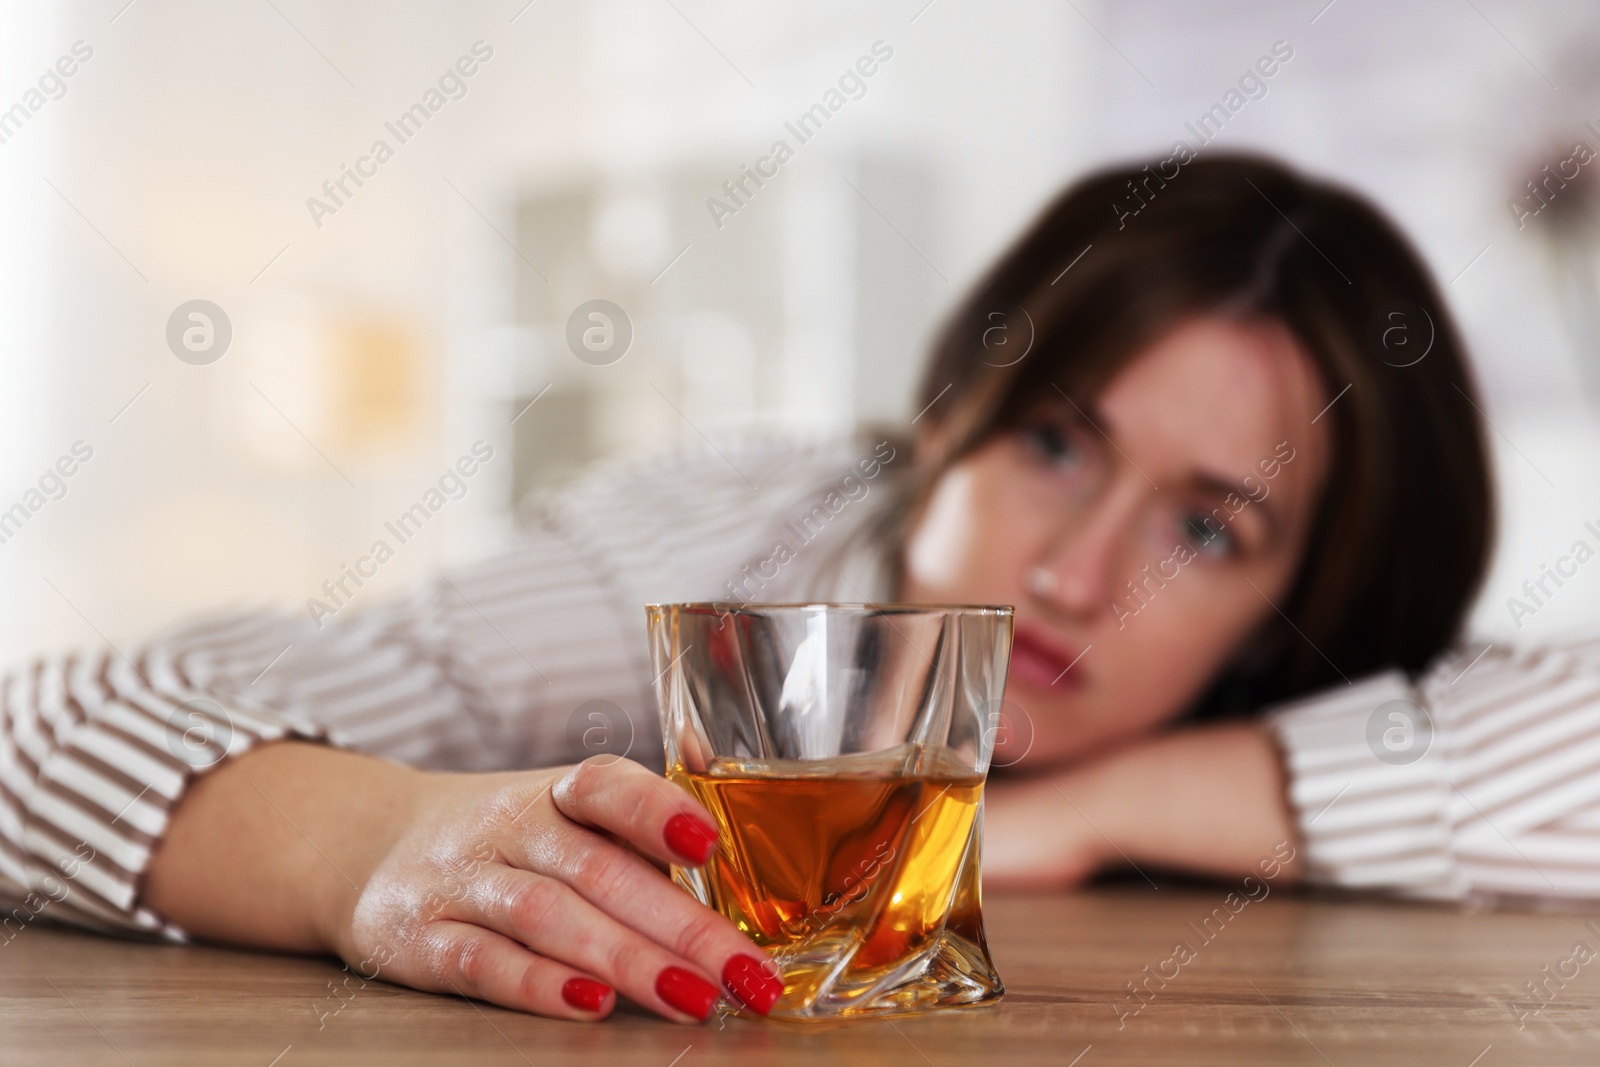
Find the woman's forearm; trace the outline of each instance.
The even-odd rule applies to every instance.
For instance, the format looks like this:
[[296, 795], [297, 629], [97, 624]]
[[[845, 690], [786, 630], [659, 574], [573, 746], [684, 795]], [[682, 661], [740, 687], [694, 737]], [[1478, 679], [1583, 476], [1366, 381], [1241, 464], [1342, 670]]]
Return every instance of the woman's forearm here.
[[1255, 724], [1232, 724], [1164, 734], [1113, 752], [1090, 763], [1024, 782], [997, 782], [986, 792], [985, 884], [1027, 886], [1071, 884], [1103, 868], [1129, 864], [1227, 877], [1258, 873], [1263, 860], [1281, 863], [1280, 878], [1293, 879], [1297, 865], [1283, 860], [1298, 843], [1285, 795], [1285, 784], [1277, 750], [1264, 729]]
[[194, 781], [179, 806], [147, 873], [142, 899], [188, 933], [208, 939], [298, 951], [337, 951], [331, 917], [347, 912], [364, 878], [392, 844], [413, 786], [422, 773], [369, 757], [304, 742], [271, 743], [237, 758]]

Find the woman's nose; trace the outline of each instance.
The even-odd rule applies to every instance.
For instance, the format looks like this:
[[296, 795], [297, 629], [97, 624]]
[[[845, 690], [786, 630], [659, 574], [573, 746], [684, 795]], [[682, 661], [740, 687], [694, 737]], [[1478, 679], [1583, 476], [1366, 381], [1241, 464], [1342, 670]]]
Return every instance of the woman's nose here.
[[1042, 554], [1033, 561], [1024, 576], [1024, 587], [1055, 609], [1078, 615], [1106, 609], [1114, 597], [1123, 558], [1134, 529], [1135, 501], [1110, 499], [1063, 525]]

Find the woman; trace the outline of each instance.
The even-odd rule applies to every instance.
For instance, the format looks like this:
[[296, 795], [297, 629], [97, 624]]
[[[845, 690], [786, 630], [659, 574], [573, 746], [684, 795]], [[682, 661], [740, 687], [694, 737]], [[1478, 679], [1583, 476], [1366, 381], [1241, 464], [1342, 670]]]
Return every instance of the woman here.
[[196, 623], [137, 652], [45, 658], [6, 678], [0, 765], [0, 873], [27, 905], [13, 914], [341, 956], [359, 974], [573, 1020], [606, 1017], [620, 993], [672, 1020], [703, 1020], [724, 991], [763, 1013], [782, 991], [764, 952], [668, 882], [658, 865], [703, 863], [716, 837], [706, 812], [655, 774], [661, 759], [640, 606], [654, 600], [911, 600], [1015, 603], [1016, 642], [985, 822], [988, 884], [1069, 885], [1112, 865], [1238, 876], [1276, 855], [1286, 877], [1457, 899], [1474, 890], [1576, 896], [1600, 894], [1600, 756], [1593, 751], [1600, 678], [1578, 650], [1450, 652], [1488, 556], [1491, 503], [1484, 444], [1459, 340], [1435, 288], [1405, 240], [1364, 201], [1268, 162], [1211, 157], [1170, 174], [1125, 168], [1088, 177], [1057, 200], [951, 318], [929, 366], [912, 440], [769, 441], [602, 468], [532, 509], [516, 552], [445, 577], [412, 597], [328, 621], [249, 613]]

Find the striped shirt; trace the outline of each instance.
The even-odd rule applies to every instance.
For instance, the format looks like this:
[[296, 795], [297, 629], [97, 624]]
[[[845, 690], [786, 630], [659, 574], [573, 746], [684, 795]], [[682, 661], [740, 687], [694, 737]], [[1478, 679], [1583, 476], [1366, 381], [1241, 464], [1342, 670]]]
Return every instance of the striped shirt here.
[[[110, 650], [57, 654], [14, 666], [0, 680], [0, 939], [37, 917], [182, 939], [183, 932], [140, 900], [140, 880], [187, 785], [226, 758], [282, 737], [319, 740], [426, 768], [483, 771], [558, 765], [606, 750], [663, 767], [642, 608], [649, 601], [871, 601], [892, 595], [891, 566], [881, 521], [905, 501], [910, 463], [896, 443], [867, 439], [752, 437], [724, 450], [687, 450], [601, 466], [522, 509], [515, 546], [494, 558], [437, 576], [408, 595], [337, 614], [248, 609], [189, 622], [123, 656]], [[1452, 653], [1414, 683], [1394, 671], [1269, 711], [1267, 720], [1283, 749], [1308, 870], [1317, 882], [1454, 900], [1478, 893], [1600, 898], [1600, 643], [1522, 652], [1492, 648], [1477, 658]]]

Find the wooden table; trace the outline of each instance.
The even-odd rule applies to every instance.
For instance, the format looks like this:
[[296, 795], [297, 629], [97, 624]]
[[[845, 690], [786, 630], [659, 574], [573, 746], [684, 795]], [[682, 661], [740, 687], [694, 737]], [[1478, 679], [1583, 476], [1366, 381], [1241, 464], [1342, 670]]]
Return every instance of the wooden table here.
[[[599, 1026], [548, 1021], [465, 1001], [374, 983], [330, 1017], [327, 982], [340, 972], [329, 962], [192, 947], [129, 943], [37, 924], [0, 947], [0, 1063], [176, 1064], [296, 1067], [317, 1063], [632, 1064], [650, 1067], [785, 1063], [832, 1067], [861, 1063], [932, 1065], [1043, 1063], [1089, 1067], [1118, 1063], [1203, 1064], [1376, 1064], [1490, 1067], [1600, 1062], [1600, 957], [1585, 965], [1572, 960], [1575, 942], [1600, 951], [1600, 921], [1586, 925], [1593, 914], [1470, 911], [1360, 899], [1302, 897], [1279, 890], [1201, 931], [1200, 922], [1222, 904], [1227, 888], [1161, 888], [1136, 883], [1050, 897], [989, 896], [984, 905], [994, 956], [1010, 991], [999, 1006], [922, 1016], [807, 1025], [728, 1019], [701, 1027], [676, 1026], [625, 1008]], [[1526, 992], [1529, 981], [1545, 981], [1543, 1007]], [[1144, 1001], [1130, 995], [1128, 982], [1148, 983]], [[1188, 945], [1193, 958], [1173, 957], [1178, 942]]]

